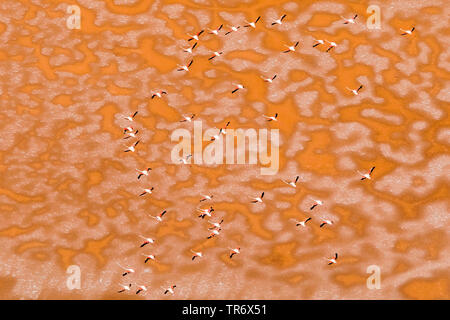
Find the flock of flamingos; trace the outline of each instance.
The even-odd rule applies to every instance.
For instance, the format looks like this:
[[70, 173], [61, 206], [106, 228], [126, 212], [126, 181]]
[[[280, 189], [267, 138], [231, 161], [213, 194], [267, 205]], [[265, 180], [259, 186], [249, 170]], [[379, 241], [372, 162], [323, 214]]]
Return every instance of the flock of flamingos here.
[[[131, 124], [123, 129], [124, 139], [135, 138], [138, 140], [126, 148], [125, 152], [135, 152], [136, 148], [140, 141], [138, 138], [139, 130], [135, 130], [132, 126], [139, 111], [135, 111], [133, 115], [123, 118]], [[189, 35], [188, 42], [194, 42], [193, 45], [183, 49], [184, 52], [192, 54], [200, 41], [200, 37], [204, 34], [205, 30], [202, 30], [196, 34]], [[219, 222], [207, 221], [212, 226], [208, 228], [210, 233], [207, 239], [219, 236], [224, 221], [222, 218]], [[338, 45], [334, 42], [323, 39], [316, 39], [312, 46], [315, 48], [321, 46], [326, 47], [325, 52], [329, 52]], [[212, 218], [214, 212], [214, 208], [211, 204], [208, 208], [203, 209], [197, 208], [199, 214], [199, 218], [204, 219], [206, 216]], [[188, 72], [194, 61], [192, 58], [186, 65], [179, 65], [177, 70], [181, 72]], [[357, 172], [361, 175], [360, 180], [372, 179], [372, 174], [375, 168], [373, 167], [366, 173]], [[139, 235], [143, 240], [140, 246], [142, 248], [150, 244], [154, 244], [155, 240], [150, 238]], [[352, 18], [345, 18], [341, 16], [345, 25], [355, 24], [358, 16], [356, 13]], [[240, 254], [242, 248], [236, 247], [234, 248], [229, 248], [229, 258], [231, 259], [236, 255]], [[288, 48], [281, 53], [288, 53], [295, 52], [299, 42], [298, 41], [291, 45], [284, 45]], [[294, 220], [297, 227], [307, 227], [307, 223], [311, 221], [313, 217], [309, 217], [302, 221]], [[246, 23], [243, 27], [256, 29], [261, 17], [259, 16], [255, 21]], [[209, 29], [209, 34], [216, 36], [220, 36], [223, 28], [223, 24], [216, 29]], [[137, 180], [150, 174], [151, 168], [136, 171], [138, 171]], [[273, 21], [270, 26], [275, 27], [282, 24], [287, 15], [283, 14], [280, 18]], [[219, 133], [210, 139], [215, 140], [226, 134], [226, 128], [230, 123], [229, 121], [224, 128], [220, 128]], [[134, 268], [124, 267], [118, 264], [123, 269], [122, 276], [124, 277], [135, 272]], [[163, 289], [164, 294], [174, 294], [177, 285], [173, 284], [168, 287]], [[297, 175], [293, 181], [281, 180], [291, 187], [296, 188], [299, 177]], [[119, 293], [128, 292], [132, 290], [132, 283], [126, 285], [120, 285], [122, 289], [117, 292]], [[135, 294], [139, 294], [148, 290], [146, 286], [136, 284]], [[224, 36], [228, 35], [239, 30], [242, 26], [230, 26], [228, 31], [224, 32]], [[158, 223], [163, 221], [163, 217], [168, 212], [165, 210], [153, 217]], [[257, 204], [263, 202], [265, 191], [261, 195], [252, 199], [251, 203]], [[334, 253], [332, 258], [327, 259], [329, 265], [336, 264], [338, 259], [338, 253]], [[196, 258], [202, 258], [204, 253], [195, 251], [191, 249], [193, 262]], [[143, 254], [145, 257], [144, 263], [151, 261], [156, 261], [156, 257], [151, 254]], [[326, 219], [321, 219], [320, 224], [321, 229], [327, 225], [332, 225], [333, 221]], [[159, 98], [168, 93], [165, 91], [153, 92], [151, 98]], [[213, 195], [202, 195], [202, 199], [198, 200], [201, 203], [213, 200]], [[315, 200], [309, 209], [312, 210], [318, 206], [324, 205], [322, 200]], [[154, 187], [149, 188], [144, 188], [140, 196], [152, 194]], [[190, 122], [195, 118], [195, 114], [188, 116], [184, 116], [180, 122]], [[269, 121], [278, 121], [278, 113], [272, 116], [262, 115]], [[208, 60], [212, 60], [220, 56], [224, 53], [220, 51], [212, 53]], [[402, 30], [401, 36], [406, 36], [410, 35], [414, 32], [415, 27], [409, 30]], [[356, 89], [346, 88], [355, 95], [358, 95], [363, 86], [361, 85]], [[246, 88], [242, 84], [238, 84], [230, 93], [234, 94], [239, 90]], [[270, 84], [276, 79], [277, 75], [268, 78], [262, 77], [264, 81]], [[190, 154], [186, 158], [180, 159], [180, 162], [187, 164]]]

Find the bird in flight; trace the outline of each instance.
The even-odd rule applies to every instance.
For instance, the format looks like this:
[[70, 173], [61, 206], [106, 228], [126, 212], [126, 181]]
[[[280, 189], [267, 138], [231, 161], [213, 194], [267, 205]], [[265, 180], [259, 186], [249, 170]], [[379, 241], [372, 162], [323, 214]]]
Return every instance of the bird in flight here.
[[199, 40], [199, 36], [205, 31], [203, 30], [201, 30], [201, 31], [194, 35], [187, 35], [191, 37], [187, 40], [190, 41], [194, 40], [198, 41]]
[[218, 229], [214, 229], [210, 232], [212, 233], [206, 238], [209, 239], [210, 239], [214, 237], [220, 233], [221, 229], [220, 228]]
[[341, 16], [341, 18], [345, 20], [344, 24], [355, 24], [355, 20], [358, 16], [356, 13], [353, 18], [347, 19], [345, 17]]
[[360, 180], [371, 179], [371, 175], [375, 168], [376, 167], [372, 167], [369, 172], [364, 174], [359, 172], [358, 170], [358, 173], [363, 176], [362, 177]]
[[186, 158], [181, 158], [180, 161], [181, 162], [184, 164], [188, 164], [189, 163], [188, 160], [191, 156], [192, 158], [192, 155], [190, 154], [185, 157]]
[[192, 116], [183, 116], [183, 120], [180, 120], [180, 122], [191, 122], [192, 120], [193, 118], [194, 120], [195, 114], [190, 115]]
[[152, 254], [148, 255], [144, 254], [144, 255], [146, 258], [144, 261], [144, 263], [146, 263], [150, 260], [156, 261], [156, 257], [153, 255]]
[[240, 247], [236, 247], [238, 248], [229, 248], [230, 250], [230, 260], [234, 255], [239, 254], [240, 254]]
[[145, 169], [147, 170], [139, 170], [135, 169], [139, 172], [139, 174], [137, 178], [138, 179], [140, 179], [143, 175], [147, 176], [149, 175], [149, 171], [153, 169], [150, 168]]
[[278, 76], [276, 75], [275, 75], [271, 78], [264, 78], [262, 75], [261, 77], [265, 82], [272, 83], [273, 81]]
[[263, 199], [265, 192], [262, 192], [261, 196], [259, 197], [253, 198], [251, 198], [255, 200], [251, 201], [251, 203], [261, 203], [263, 202], [262, 198]]
[[207, 229], [211, 230], [215, 229], [219, 229], [221, 228], [221, 224], [222, 224], [224, 220], [222, 219], [219, 223], [215, 222], [207, 221], [214, 226], [211, 227]]
[[177, 71], [189, 71], [189, 67], [192, 65], [193, 61], [192, 59], [189, 63], [190, 64], [184, 65], [178, 65], [179, 69], [178, 67]]
[[330, 259], [327, 260], [329, 261], [328, 265], [335, 264], [337, 263], [338, 256], [338, 252], [337, 254], [336, 252], [334, 258]]
[[402, 36], [407, 35], [411, 35], [412, 33], [413, 31], [414, 33], [415, 27], [414, 28], [413, 26], [411, 30], [407, 30], [399, 29], [404, 32], [401, 34]]
[[151, 217], [158, 221], [159, 222], [163, 221], [162, 220], [162, 218], [167, 211], [165, 209], [164, 211], [159, 214], [160, 215], [154, 216], [150, 215], [150, 217]]
[[124, 289], [118, 291], [118, 293], [121, 293], [125, 291], [129, 291], [131, 288], [131, 284], [127, 285], [122, 285], [120, 286]]
[[250, 22], [246, 21], [247, 25], [244, 25], [244, 27], [249, 27], [256, 28], [256, 23], [260, 20], [261, 16], [259, 16], [254, 22]]
[[351, 91], [354, 95], [358, 95], [360, 90], [363, 88], [363, 85], [361, 85], [356, 89], [351, 89], [347, 87], [346, 86], [347, 90]]
[[154, 187], [149, 188], [151, 189], [146, 188], [142, 189], [145, 191], [143, 192], [138, 196], [143, 196], [147, 194], [152, 194], [152, 192], [154, 189]]
[[232, 122], [228, 121], [226, 125], [224, 126], [226, 127], [220, 128], [221, 133], [225, 135], [226, 133], [226, 129], [230, 124]]
[[193, 51], [197, 45], [198, 42], [196, 42], [192, 47], [184, 48], [183, 49], [184, 52], [191, 53], [191, 55]]
[[156, 97], [161, 98], [163, 94], [167, 94], [167, 92], [165, 91], [158, 91], [160, 92], [153, 93], [151, 99], [155, 98]]
[[288, 50], [283, 51], [283, 53], [294, 52], [297, 50], [295, 48], [298, 46], [299, 42], [298, 40], [294, 45], [289, 46], [285, 45], [288, 49]]
[[295, 223], [296, 221], [296, 226], [299, 226], [306, 227], [306, 223], [312, 219], [313, 218], [309, 217], [308, 218], [302, 221], [298, 221], [294, 219]]
[[297, 183], [299, 179], [299, 176], [296, 176], [295, 180], [290, 182], [283, 180], [282, 181], [287, 184], [295, 188]]
[[267, 121], [277, 121], [278, 113], [274, 113], [276, 114], [273, 116], [269, 116], [263, 115], [263, 117], [267, 118]]
[[320, 225], [321, 228], [326, 225], [332, 225], [333, 223], [334, 222], [326, 219], [322, 219], [322, 223]]
[[171, 293], [169, 294], [174, 294], [174, 289], [176, 286], [177, 285], [173, 285], [171, 286], [165, 290], [164, 294]]
[[245, 87], [243, 85], [239, 84], [237, 84], [236, 87], [232, 92], [233, 93], [237, 92], [239, 89], [243, 89]]
[[125, 119], [130, 121], [134, 121], [135, 116], [139, 113], [138, 112], [137, 110], [135, 113], [134, 111], [134, 114], [130, 116], [125, 117]]
[[314, 40], [317, 42], [312, 46], [315, 47], [316, 47], [322, 44], [323, 45], [324, 44], [324, 40], [318, 39]]
[[202, 258], [201, 257], [203, 256], [202, 252], [198, 252], [194, 251], [191, 249], [190, 251], [194, 254], [192, 258], [192, 260], [193, 262], [196, 257]]
[[333, 48], [337, 46], [338, 45], [334, 42], [331, 42], [327, 40], [326, 40], [330, 45], [326, 51], [327, 52], [328, 52]]
[[212, 217], [211, 213], [215, 211], [213, 207], [212, 206], [208, 209], [197, 209], [197, 211], [201, 213], [198, 217], [201, 217], [203, 220], [205, 216]]
[[241, 27], [239, 26], [228, 26], [230, 27], [230, 31], [226, 32], [225, 35], [227, 35], [233, 32], [239, 31], [237, 30]]
[[218, 35], [219, 31], [222, 29], [223, 25], [222, 23], [218, 28], [213, 30], [209, 29], [210, 33], [209, 31], [210, 34]]
[[323, 202], [320, 200], [314, 200], [315, 202], [315, 204], [310, 207], [310, 210], [312, 210], [318, 205], [323, 205]]
[[214, 58], [219, 56], [223, 54], [223, 52], [217, 52], [215, 51], [211, 57], [207, 59], [210, 60], [214, 59]]
[[129, 127], [124, 128], [123, 132], [124, 134], [129, 133], [134, 131], [133, 127], [129, 126]]
[[128, 147], [127, 148], [124, 152], [135, 152], [136, 149], [135, 148], [138, 144], [141, 141], [139, 140], [137, 141], [132, 145]]
[[213, 195], [201, 195], [204, 197], [198, 202], [202, 202], [207, 200], [211, 200], [213, 197]]
[[131, 268], [127, 267], [129, 268], [124, 267], [117, 263], [116, 263], [119, 267], [123, 269], [124, 271], [122, 275], [122, 276], [126, 276], [127, 275], [135, 272], [135, 270]]
[[144, 239], [144, 242], [140, 245], [140, 249], [141, 248], [147, 245], [148, 244], [152, 244], [154, 243], [154, 239], [146, 237], [140, 235], [140, 237]]
[[140, 131], [138, 130], [134, 131], [136, 132], [124, 132], [129, 135], [123, 138], [126, 139], [128, 139], [132, 137], [133, 137], [133, 138], [137, 136], [137, 133]]
[[137, 289], [136, 294], [138, 294], [143, 291], [146, 292], [147, 290], [147, 288], [145, 286], [141, 285], [139, 286], [138, 287], [138, 291]]
[[283, 14], [279, 19], [275, 20], [270, 24], [272, 25], [281, 25], [283, 20], [286, 16], [286, 14]]
[[210, 139], [210, 141], [219, 140], [220, 138], [223, 133], [223, 129], [221, 128], [218, 133], [213, 135]]

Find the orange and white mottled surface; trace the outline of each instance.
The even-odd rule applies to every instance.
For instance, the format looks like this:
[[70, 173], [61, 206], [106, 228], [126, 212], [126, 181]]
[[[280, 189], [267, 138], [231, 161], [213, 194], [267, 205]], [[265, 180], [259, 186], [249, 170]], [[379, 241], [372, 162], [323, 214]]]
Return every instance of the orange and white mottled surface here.
[[[448, 112], [450, 99], [449, 6], [445, 0], [403, 1], [327, 1], [257, 0], [251, 1], [119, 0], [1, 0], [0, 11], [0, 299], [449, 299], [450, 125]], [[170, 163], [171, 133], [177, 128], [192, 128], [192, 123], [179, 123], [182, 115], [195, 113], [205, 127], [219, 127], [231, 120], [230, 128], [278, 128], [280, 132], [280, 167], [277, 175], [260, 176], [260, 165], [180, 165]], [[187, 35], [205, 28], [242, 24], [262, 16], [255, 29], [243, 28], [227, 36], [203, 34], [193, 55], [194, 62], [189, 73], [176, 72], [177, 65], [189, 62], [191, 55], [181, 50], [189, 45]], [[208, 222], [198, 218], [195, 210], [203, 193], [213, 193], [216, 218], [225, 218], [220, 236], [206, 241]], [[123, 127], [128, 123], [122, 117], [138, 110], [135, 126], [142, 140], [135, 153], [124, 153]], [[66, 25], [68, 4], [81, 7], [81, 30], [70, 30]], [[81, 289], [69, 290], [66, 284], [68, 266], [77, 264], [81, 270]], [[381, 289], [369, 290], [366, 285], [370, 264], [381, 268]], [[381, 29], [367, 29], [368, 5], [380, 5]], [[120, 284], [147, 285], [147, 295], [117, 294]], [[312, 47], [315, 38], [337, 42], [338, 46], [326, 54], [324, 46]], [[376, 165], [372, 180], [361, 181], [357, 171], [365, 171]], [[155, 237], [155, 244], [140, 248], [139, 234]], [[149, 176], [137, 181], [136, 169], [149, 166], [153, 168]], [[250, 205], [248, 197], [258, 195], [265, 190], [264, 204]], [[301, 219], [313, 216], [306, 228], [296, 228], [292, 218]], [[165, 220], [160, 225], [148, 216], [166, 210]], [[288, 44], [300, 40], [296, 53], [282, 54]], [[295, 190], [280, 180], [291, 180], [298, 174], [301, 178]], [[124, 277], [118, 264], [135, 268], [137, 272]], [[350, 17], [357, 12], [356, 24], [344, 25], [340, 16]], [[229, 260], [228, 247], [241, 246], [241, 253]], [[164, 295], [162, 287], [176, 284], [175, 296]], [[155, 187], [153, 195], [138, 197], [143, 187]], [[167, 90], [163, 99], [150, 99], [152, 91]], [[319, 228], [320, 218], [334, 219], [334, 225]], [[191, 262], [191, 249], [203, 252], [204, 257]], [[262, 114], [279, 114], [277, 122], [266, 122]], [[287, 14], [281, 26], [270, 26], [271, 20]], [[155, 254], [158, 261], [145, 264], [143, 254]], [[246, 89], [231, 95], [234, 83], [243, 83]], [[309, 211], [313, 199], [323, 199], [324, 205]], [[328, 266], [326, 260], [339, 252], [338, 264]], [[417, 27], [411, 36], [401, 36], [400, 28], [407, 29]], [[260, 78], [279, 75], [270, 86]], [[345, 88], [355, 88], [365, 86], [356, 97]], [[223, 55], [209, 62], [212, 51], [224, 51]]]

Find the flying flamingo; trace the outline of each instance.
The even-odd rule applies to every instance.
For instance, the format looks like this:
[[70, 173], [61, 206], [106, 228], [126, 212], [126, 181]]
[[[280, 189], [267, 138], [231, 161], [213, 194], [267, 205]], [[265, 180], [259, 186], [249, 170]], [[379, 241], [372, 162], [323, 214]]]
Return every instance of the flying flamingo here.
[[261, 16], [259, 16], [254, 22], [250, 22], [246, 21], [247, 25], [244, 25], [244, 27], [249, 27], [256, 28], [256, 23], [260, 20]]
[[230, 259], [236, 254], [240, 254], [240, 247], [236, 248], [229, 248], [230, 250]]
[[220, 228], [218, 229], [213, 229], [210, 234], [207, 238], [208, 239], [210, 239], [218, 235], [219, 235], [219, 234], [221, 230]]
[[315, 202], [315, 204], [310, 207], [310, 210], [312, 210], [318, 205], [323, 205], [323, 202], [320, 200], [314, 200]]
[[137, 110], [132, 116], [129, 116], [125, 117], [125, 119], [130, 121], [134, 121], [135, 116], [139, 113], [138, 112]]
[[255, 200], [251, 201], [251, 203], [261, 203], [263, 202], [262, 198], [263, 199], [265, 192], [262, 192], [261, 196], [259, 197], [253, 198], [251, 198]]
[[338, 252], [337, 254], [336, 252], [334, 258], [330, 259], [327, 260], [329, 261], [328, 265], [335, 264], [337, 263], [338, 256]]
[[344, 24], [355, 24], [355, 20], [358, 16], [356, 13], [353, 18], [347, 19], [345, 17], [341, 16], [341, 18], [345, 20]]
[[144, 242], [140, 245], [140, 249], [141, 248], [147, 245], [148, 244], [152, 244], [154, 243], [154, 239], [146, 237], [140, 235], [140, 237], [144, 239]]
[[199, 40], [199, 36], [205, 31], [203, 30], [201, 30], [201, 31], [194, 35], [188, 35], [191, 37], [187, 40], [190, 41], [194, 40], [198, 41]]
[[278, 76], [276, 75], [275, 75], [271, 78], [264, 78], [262, 75], [261, 77], [265, 82], [272, 83], [273, 81]]
[[239, 89], [243, 89], [245, 87], [243, 85], [239, 84], [237, 84], [236, 87], [232, 92], [233, 93], [237, 92]]
[[150, 215], [150, 217], [151, 217], [158, 221], [159, 222], [163, 221], [162, 220], [162, 218], [167, 211], [165, 209], [164, 211], [159, 214], [160, 215], [154, 216]]
[[223, 219], [218, 223], [216, 222], [212, 222], [208, 221], [209, 223], [213, 225], [214, 226], [207, 229], [211, 230], [215, 229], [219, 229], [221, 228], [221, 224], [222, 224], [224, 220]]
[[323, 45], [324, 44], [324, 40], [318, 39], [317, 41], [316, 39], [316, 43], [312, 46], [314, 47], [318, 47], [317, 46], [322, 44]]
[[176, 286], [177, 285], [173, 285], [171, 286], [165, 290], [164, 294], [165, 294], [169, 293], [173, 295], [174, 293], [174, 289]]
[[320, 227], [322, 227], [328, 224], [328, 225], [332, 225], [333, 223], [334, 222], [329, 220], [323, 219], [321, 225], [320, 223]]
[[153, 169], [149, 168], [145, 169], [147, 170], [139, 170], [135, 169], [139, 172], [139, 174], [137, 178], [140, 179], [143, 175], [147, 176], [149, 175], [149, 171]]
[[297, 50], [295, 48], [298, 46], [299, 42], [298, 40], [294, 45], [290, 46], [284, 45], [289, 49], [284, 51], [283, 52], [283, 53], [294, 52]]
[[411, 35], [412, 33], [415, 29], [415, 27], [411, 27], [413, 28], [410, 30], [406, 30], [400, 29], [400, 30], [404, 32], [401, 34], [402, 36], [407, 35]]
[[153, 93], [151, 99], [155, 98], [156, 97], [161, 98], [163, 94], [167, 94], [167, 92], [165, 91], [161, 91]]
[[280, 18], [271, 23], [271, 25], [281, 25], [283, 20], [286, 16], [286, 14], [283, 14]]
[[136, 149], [135, 149], [138, 144], [141, 141], [140, 140], [136, 141], [133, 145], [127, 147], [127, 149], [123, 152], [135, 152]]
[[358, 171], [358, 173], [363, 177], [359, 180], [371, 179], [371, 175], [375, 168], [376, 167], [372, 167], [370, 171], [369, 172], [364, 174]]
[[328, 52], [333, 48], [337, 46], [338, 45], [334, 42], [331, 42], [327, 40], [326, 40], [330, 45], [328, 49], [325, 51]]
[[179, 69], [178, 67], [177, 71], [189, 71], [189, 67], [192, 65], [193, 61], [192, 59], [189, 63], [190, 64], [184, 65], [178, 65]]
[[219, 31], [222, 29], [223, 25], [222, 23], [218, 28], [213, 30], [209, 29], [210, 31], [209, 33], [211, 34], [218, 35]]
[[283, 180], [282, 181], [287, 184], [295, 188], [296, 188], [296, 185], [299, 179], [299, 175], [298, 177], [297, 175], [295, 180], [290, 182]]
[[274, 113], [276, 114], [273, 116], [269, 116], [263, 115], [263, 117], [267, 118], [267, 121], [277, 121], [278, 113]]
[[348, 90], [352, 92], [355, 96], [359, 94], [359, 92], [363, 87], [363, 85], [361, 85], [357, 88], [359, 89], [351, 89], [347, 87], [345, 88]]
[[136, 137], [139, 131], [139, 130], [134, 131], [136, 132], [130, 132], [126, 133], [129, 135], [126, 137], [124, 137], [124, 139], [128, 139], [133, 137], [134, 138]]
[[138, 294], [143, 291], [146, 292], [147, 290], [147, 288], [145, 286], [141, 285], [142, 286], [138, 286], [138, 291], [137, 289], [136, 294]]
[[228, 26], [232, 29], [224, 34], [227, 35], [233, 32], [239, 31], [237, 30], [241, 27], [239, 26]]
[[192, 260], [193, 262], [196, 257], [200, 257], [200, 259], [203, 255], [202, 252], [198, 252], [194, 251], [191, 249], [190, 251], [194, 254], [192, 258]]
[[131, 288], [131, 284], [127, 285], [129, 286], [125, 285], [120, 285], [123, 289], [118, 291], [118, 293], [121, 293], [125, 291], [129, 291]]
[[311, 217], [308, 218], [302, 221], [298, 221], [294, 219], [292, 219], [296, 222], [296, 226], [299, 226], [306, 227], [306, 223], [312, 219]]
[[147, 194], [152, 194], [152, 192], [154, 189], [154, 187], [149, 188], [151, 189], [146, 188], [142, 189], [145, 191], [138, 196], [143, 196]]

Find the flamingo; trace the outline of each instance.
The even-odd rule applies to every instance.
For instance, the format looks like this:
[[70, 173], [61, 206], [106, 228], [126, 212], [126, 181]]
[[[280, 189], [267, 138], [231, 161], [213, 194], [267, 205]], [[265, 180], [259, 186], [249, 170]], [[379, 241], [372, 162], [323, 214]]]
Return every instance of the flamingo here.
[[240, 247], [236, 248], [232, 249], [234, 248], [228, 248], [231, 250], [230, 255], [230, 257], [229, 255], [230, 259], [236, 254], [240, 254]]
[[255, 203], [261, 203], [263, 202], [262, 198], [263, 199], [265, 192], [262, 192], [261, 196], [259, 197], [253, 198], [254, 200], [250, 202]]
[[271, 23], [271, 25], [281, 25], [283, 20], [286, 16], [286, 14], [283, 14], [280, 18]]
[[372, 167], [369, 172], [364, 174], [359, 172], [358, 170], [358, 173], [363, 176], [362, 177], [360, 180], [371, 179], [371, 175], [373, 171], [375, 168], [376, 167]]
[[356, 13], [353, 18], [347, 19], [345, 17], [341, 16], [341, 18], [345, 20], [344, 24], [355, 24], [355, 20], [358, 16]]
[[256, 23], [260, 20], [261, 16], [259, 16], [254, 22], [250, 22], [246, 21], [247, 25], [244, 25], [244, 27], [249, 27], [256, 28]]
[[282, 181], [287, 184], [295, 188], [296, 188], [296, 185], [299, 179], [299, 175], [298, 177], [297, 175], [295, 180], [290, 182], [283, 180]]

